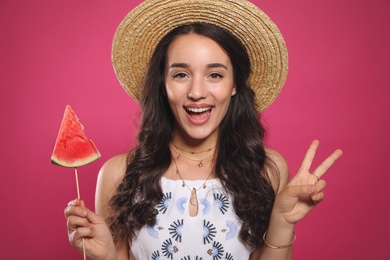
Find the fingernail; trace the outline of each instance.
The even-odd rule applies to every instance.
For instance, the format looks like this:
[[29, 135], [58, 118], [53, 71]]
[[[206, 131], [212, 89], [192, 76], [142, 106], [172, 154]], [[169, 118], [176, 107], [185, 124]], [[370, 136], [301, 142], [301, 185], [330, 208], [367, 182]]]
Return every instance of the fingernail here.
[[80, 211], [81, 216], [85, 217], [87, 215], [87, 211], [83, 209]]

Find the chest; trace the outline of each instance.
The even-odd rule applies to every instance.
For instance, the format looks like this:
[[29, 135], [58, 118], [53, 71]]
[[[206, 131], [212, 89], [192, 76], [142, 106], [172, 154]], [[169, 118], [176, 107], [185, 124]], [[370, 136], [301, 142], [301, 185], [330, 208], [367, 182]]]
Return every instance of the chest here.
[[[221, 185], [217, 179], [210, 180], [205, 188], [201, 187], [203, 181], [191, 181], [187, 183], [189, 187], [184, 187], [180, 181], [174, 181], [167, 179], [162, 179], [162, 186], [164, 194], [163, 198], [156, 208], [158, 212], [155, 225], [153, 226], [146, 226], [141, 229], [132, 244], [131, 252], [139, 259], [244, 259], [249, 257], [249, 251], [244, 244], [239, 241], [239, 233], [241, 226], [241, 222], [235, 213], [232, 204], [232, 197], [222, 189]], [[197, 211], [196, 215], [191, 214], [191, 208], [195, 207], [191, 201], [193, 199], [193, 189], [196, 189]]]

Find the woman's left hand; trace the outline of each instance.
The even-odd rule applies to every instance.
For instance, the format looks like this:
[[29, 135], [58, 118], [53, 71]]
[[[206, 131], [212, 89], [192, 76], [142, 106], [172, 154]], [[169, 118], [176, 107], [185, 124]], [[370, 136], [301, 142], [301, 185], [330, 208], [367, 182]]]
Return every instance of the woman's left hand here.
[[294, 225], [311, 211], [313, 207], [322, 201], [324, 197], [323, 189], [325, 188], [326, 182], [321, 178], [337, 159], [342, 155], [342, 151], [338, 149], [336, 150], [327, 158], [312, 172], [309, 171], [316, 153], [316, 151], [319, 145], [319, 141], [315, 140], [311, 144], [297, 173], [280, 193], [276, 196], [273, 213], [280, 214], [287, 223]]

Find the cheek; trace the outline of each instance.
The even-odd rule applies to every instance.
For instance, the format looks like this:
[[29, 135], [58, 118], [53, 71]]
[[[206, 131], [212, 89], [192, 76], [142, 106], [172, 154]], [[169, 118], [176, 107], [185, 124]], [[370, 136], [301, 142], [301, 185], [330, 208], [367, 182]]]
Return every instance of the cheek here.
[[175, 97], [174, 93], [175, 93], [169, 85], [165, 85], [167, 86], [164, 89], [164, 91], [169, 103], [171, 103], [174, 99], [175, 101]]
[[168, 101], [171, 105], [182, 106], [182, 103], [185, 98], [186, 98], [187, 94], [184, 89], [183, 86], [174, 84], [166, 84], [165, 91]]
[[178, 99], [174, 92], [173, 92], [168, 89], [166, 91], [166, 95], [169, 103], [171, 107], [177, 105], [178, 101]]
[[223, 98], [224, 99], [219, 100], [219, 111], [218, 116], [220, 119], [221, 120], [225, 117], [229, 108], [231, 101], [231, 97], [230, 93]]
[[167, 88], [165, 89], [166, 95], [166, 97], [168, 101], [168, 103], [170, 107], [173, 114], [177, 114], [177, 112], [182, 105], [181, 104], [181, 100], [180, 98], [174, 90], [173, 92], [171, 88]]

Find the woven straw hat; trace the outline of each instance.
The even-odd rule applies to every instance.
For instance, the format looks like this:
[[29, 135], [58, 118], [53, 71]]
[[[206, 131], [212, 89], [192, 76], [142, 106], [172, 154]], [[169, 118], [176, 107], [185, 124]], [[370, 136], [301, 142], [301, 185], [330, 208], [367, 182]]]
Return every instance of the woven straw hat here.
[[156, 46], [167, 33], [178, 26], [195, 22], [202, 22], [216, 25], [229, 31], [239, 39], [245, 47], [249, 55], [252, 68], [249, 84], [256, 93], [256, 103], [258, 111], [262, 111], [272, 103], [283, 87], [287, 75], [288, 59], [287, 52], [284, 40], [277, 27], [266, 14], [253, 4], [245, 0], [146, 0], [131, 11], [123, 20], [118, 27], [113, 40], [112, 60], [116, 75], [124, 89], [136, 100], [138, 100], [146, 68]]

